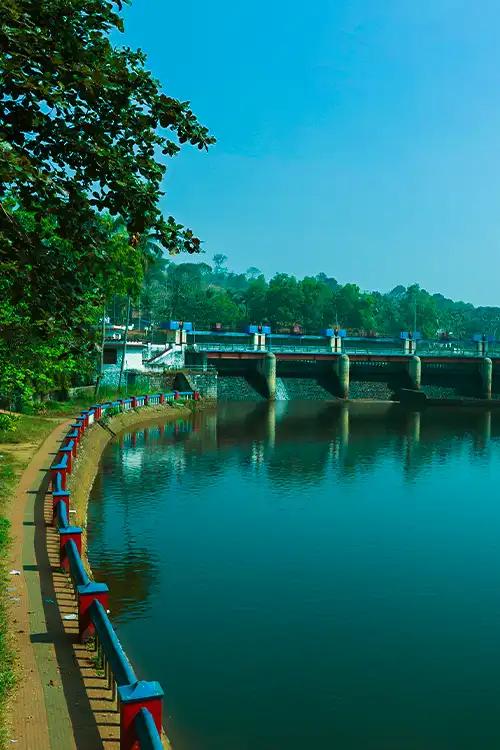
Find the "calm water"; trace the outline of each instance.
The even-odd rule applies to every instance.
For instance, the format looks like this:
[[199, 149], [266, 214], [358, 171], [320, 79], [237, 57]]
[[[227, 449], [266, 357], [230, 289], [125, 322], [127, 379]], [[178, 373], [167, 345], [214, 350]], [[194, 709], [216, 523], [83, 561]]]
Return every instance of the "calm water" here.
[[467, 411], [366, 417], [323, 404], [283, 402], [270, 409], [267, 404], [230, 404], [177, 425], [151, 426], [108, 446], [92, 495], [89, 512], [90, 559], [97, 579], [109, 582], [116, 628], [141, 677], [160, 680], [166, 693], [166, 725], [176, 750], [461, 750], [500, 748], [500, 415]]

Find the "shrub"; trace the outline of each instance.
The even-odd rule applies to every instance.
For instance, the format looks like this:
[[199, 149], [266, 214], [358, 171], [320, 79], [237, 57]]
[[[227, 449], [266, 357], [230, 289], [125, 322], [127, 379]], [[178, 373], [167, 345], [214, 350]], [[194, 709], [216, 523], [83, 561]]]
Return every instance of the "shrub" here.
[[14, 432], [16, 428], [19, 418], [20, 417], [16, 414], [0, 413], [0, 431], [7, 432]]

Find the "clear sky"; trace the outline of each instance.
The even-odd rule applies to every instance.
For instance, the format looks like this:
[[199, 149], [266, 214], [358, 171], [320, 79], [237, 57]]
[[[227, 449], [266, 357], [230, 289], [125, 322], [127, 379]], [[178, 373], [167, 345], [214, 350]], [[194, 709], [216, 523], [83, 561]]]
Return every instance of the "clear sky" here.
[[229, 255], [229, 266], [238, 272], [255, 265], [268, 276], [280, 270], [302, 276], [323, 271], [342, 282], [355, 281], [364, 289], [388, 290], [396, 285], [417, 282], [430, 291], [479, 304], [500, 304], [500, 10], [499, 1], [415, 0], [271, 0], [240, 4], [226, 0], [200, 1], [136, 0], [126, 12], [126, 35], [119, 40], [148, 52], [149, 67], [162, 82], [167, 93], [192, 103], [193, 109], [219, 140], [207, 155], [189, 149], [170, 162], [163, 209], [188, 225], [203, 239], [208, 261], [216, 251]]

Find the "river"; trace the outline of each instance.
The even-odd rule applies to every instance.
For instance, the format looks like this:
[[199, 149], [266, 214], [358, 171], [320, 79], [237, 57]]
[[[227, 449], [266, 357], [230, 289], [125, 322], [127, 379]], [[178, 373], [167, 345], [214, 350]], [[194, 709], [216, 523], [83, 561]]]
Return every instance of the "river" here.
[[96, 578], [110, 584], [112, 621], [141, 678], [159, 680], [165, 691], [165, 723], [175, 750], [472, 750], [500, 747], [500, 498], [495, 489], [500, 469], [500, 413], [467, 409], [410, 413], [396, 408], [384, 413], [289, 401], [275, 404], [228, 403], [174, 424], [138, 429], [109, 444], [103, 456], [89, 506], [89, 557]]

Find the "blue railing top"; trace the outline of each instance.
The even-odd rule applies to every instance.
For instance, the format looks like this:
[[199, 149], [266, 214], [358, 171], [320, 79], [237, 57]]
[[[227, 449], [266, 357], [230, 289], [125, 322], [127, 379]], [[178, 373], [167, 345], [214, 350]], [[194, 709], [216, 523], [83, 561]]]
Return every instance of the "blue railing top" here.
[[85, 586], [90, 583], [90, 579], [85, 569], [76, 545], [74, 541], [70, 539], [66, 544], [66, 553], [69, 561], [71, 577], [75, 586]]
[[66, 503], [61, 501], [57, 502], [57, 519], [59, 527], [68, 527], [68, 519]]
[[141, 708], [134, 720], [135, 729], [141, 750], [163, 750], [163, 745], [154, 721], [152, 714], [145, 708]]
[[189, 331], [188, 334], [190, 337], [197, 336], [221, 336], [229, 338], [234, 337], [247, 338], [252, 335], [246, 332], [216, 331], [197, 330], [195, 331]]
[[59, 461], [52, 464], [51, 466], [51, 470], [66, 469], [68, 465], [68, 452], [65, 452], [61, 457]]
[[137, 682], [137, 678], [133, 669], [115, 632], [104, 608], [98, 600], [94, 600], [90, 606], [89, 610], [91, 620], [95, 628], [96, 634], [109, 664], [115, 680], [118, 686], [132, 684]]
[[70, 452], [73, 450], [75, 442], [73, 439], [70, 439], [68, 443], [64, 446], [61, 446], [59, 450], [61, 451], [59, 452]]
[[62, 476], [60, 472], [59, 471], [56, 475], [55, 482], [55, 488], [53, 491], [53, 495], [60, 494], [65, 494], [69, 495], [68, 491], [63, 489], [62, 484]]

